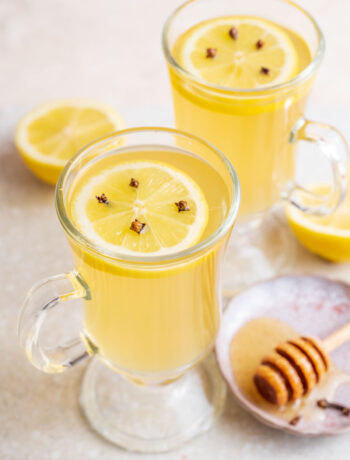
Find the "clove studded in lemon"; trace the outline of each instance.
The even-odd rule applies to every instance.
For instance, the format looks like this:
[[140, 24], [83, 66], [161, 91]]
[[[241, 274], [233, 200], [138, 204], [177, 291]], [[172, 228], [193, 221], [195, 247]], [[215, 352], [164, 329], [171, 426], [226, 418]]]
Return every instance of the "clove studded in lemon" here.
[[227, 17], [215, 18], [201, 23], [189, 29], [175, 45], [174, 55], [181, 66], [194, 75], [204, 81], [224, 87], [250, 89], [279, 84], [291, 79], [299, 72], [299, 64], [298, 55], [291, 39], [283, 29], [272, 22], [262, 18], [246, 16]]
[[75, 193], [71, 203], [71, 212], [73, 220], [81, 232], [95, 244], [123, 254], [148, 255], [158, 255], [178, 252], [195, 244], [200, 240], [208, 220], [208, 207], [204, 194], [196, 182], [185, 173], [171, 165], [155, 161], [140, 161], [121, 162], [111, 168], [105, 169], [87, 180]]

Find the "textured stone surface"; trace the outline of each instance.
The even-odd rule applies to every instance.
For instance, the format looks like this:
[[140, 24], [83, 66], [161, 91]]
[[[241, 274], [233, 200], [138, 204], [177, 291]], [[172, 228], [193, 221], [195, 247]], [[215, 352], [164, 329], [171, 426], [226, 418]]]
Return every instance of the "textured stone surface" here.
[[[74, 0], [1, 0], [0, 5], [0, 218], [0, 243], [1, 309], [0, 332], [1, 344], [0, 365], [0, 458], [6, 460], [118, 459], [155, 458], [127, 453], [112, 446], [93, 433], [85, 422], [78, 408], [78, 393], [84, 365], [65, 374], [52, 376], [37, 372], [26, 360], [17, 344], [16, 323], [21, 302], [30, 286], [43, 277], [69, 270], [72, 265], [71, 255], [55, 214], [52, 188], [35, 179], [22, 163], [13, 146], [13, 130], [19, 117], [35, 105], [47, 99], [68, 96], [94, 97], [118, 107], [131, 125], [171, 122], [171, 99], [160, 43], [161, 26], [170, 11], [179, 4], [179, 0]], [[312, 440], [298, 439], [264, 427], [241, 409], [230, 396], [225, 414], [213, 429], [176, 452], [156, 456], [160, 460], [191, 459], [196, 460], [238, 458], [243, 460], [279, 458], [288, 459], [349, 459], [349, 436]], [[348, 87], [350, 54], [348, 21], [350, 5], [342, 0], [310, 0], [303, 2], [318, 19], [327, 37], [327, 54], [310, 100], [309, 113], [339, 126], [349, 134], [350, 94]], [[335, 266], [322, 262], [300, 250], [295, 271], [315, 272], [349, 280], [349, 266]]]

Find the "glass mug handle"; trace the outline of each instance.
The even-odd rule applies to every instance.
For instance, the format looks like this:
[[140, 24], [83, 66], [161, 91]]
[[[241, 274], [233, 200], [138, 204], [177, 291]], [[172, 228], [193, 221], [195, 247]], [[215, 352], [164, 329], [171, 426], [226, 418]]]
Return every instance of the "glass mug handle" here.
[[[320, 152], [330, 163], [333, 177], [331, 193], [322, 195], [312, 192], [293, 182], [288, 189], [282, 194], [282, 198], [287, 200], [304, 213], [319, 216], [323, 216], [331, 214], [339, 205], [345, 196], [347, 188], [347, 176], [349, 156], [349, 150], [346, 141], [341, 133], [334, 128], [326, 124], [315, 122], [300, 118], [297, 122], [292, 130], [290, 137], [290, 143], [294, 143], [301, 140], [310, 142], [316, 144]], [[305, 204], [305, 198], [311, 198], [315, 204], [311, 205]]]
[[87, 357], [88, 353], [82, 339], [78, 336], [70, 338], [60, 345], [52, 347], [45, 344], [45, 331], [43, 331], [43, 326], [48, 315], [54, 308], [58, 308], [70, 300], [81, 298], [89, 298], [89, 291], [85, 283], [77, 272], [71, 272], [53, 276], [42, 280], [31, 288], [27, 295], [20, 313], [18, 324], [18, 335], [20, 344], [24, 349], [28, 358], [36, 368], [47, 373], [59, 373], [65, 371], [81, 360]]

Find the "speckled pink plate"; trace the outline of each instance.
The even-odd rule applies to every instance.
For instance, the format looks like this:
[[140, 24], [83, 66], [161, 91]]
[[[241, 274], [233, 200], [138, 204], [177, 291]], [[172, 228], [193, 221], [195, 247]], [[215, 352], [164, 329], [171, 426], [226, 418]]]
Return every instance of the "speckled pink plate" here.
[[[337, 434], [350, 430], [350, 417], [343, 416], [332, 410], [325, 411], [325, 417], [323, 421], [302, 423], [292, 426], [248, 400], [238, 386], [231, 368], [229, 352], [230, 344], [234, 335], [246, 322], [259, 317], [273, 317], [285, 322], [302, 335], [316, 336], [322, 339], [326, 337], [346, 323], [350, 321], [350, 285], [315, 276], [283, 276], [253, 286], [238, 294], [229, 304], [223, 316], [221, 329], [217, 341], [216, 350], [221, 370], [231, 389], [241, 404], [257, 418], [269, 426], [303, 436], [314, 436], [328, 434]], [[345, 372], [350, 373], [350, 340], [332, 353], [332, 359], [336, 367]], [[350, 382], [340, 386], [333, 397], [334, 401], [350, 406]]]

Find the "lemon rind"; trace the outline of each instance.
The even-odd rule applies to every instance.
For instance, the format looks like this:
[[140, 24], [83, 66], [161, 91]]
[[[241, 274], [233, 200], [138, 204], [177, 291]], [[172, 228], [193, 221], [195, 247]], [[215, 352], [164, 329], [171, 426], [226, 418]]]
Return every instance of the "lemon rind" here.
[[304, 216], [301, 211], [299, 211], [290, 205], [289, 204], [286, 211], [287, 219], [290, 221], [291, 225], [297, 225], [309, 231], [322, 235], [332, 236], [350, 239], [350, 231], [339, 229], [331, 225], [324, 225], [318, 224], [312, 220], [308, 219], [306, 215]]

